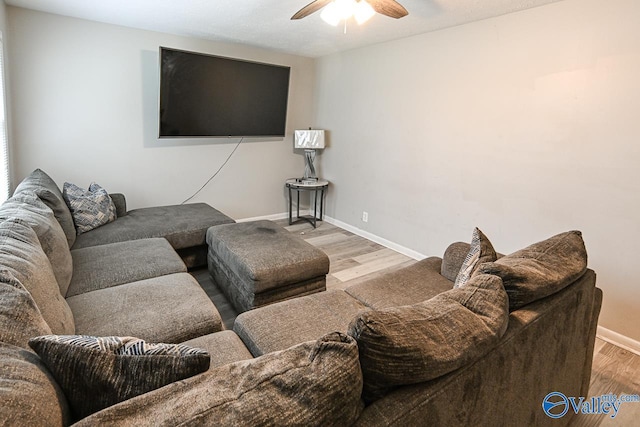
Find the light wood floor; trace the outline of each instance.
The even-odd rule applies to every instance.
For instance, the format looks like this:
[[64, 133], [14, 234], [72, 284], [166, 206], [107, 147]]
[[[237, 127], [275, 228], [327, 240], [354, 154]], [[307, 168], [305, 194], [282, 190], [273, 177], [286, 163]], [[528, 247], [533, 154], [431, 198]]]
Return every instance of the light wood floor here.
[[[330, 257], [330, 271], [327, 277], [327, 289], [344, 289], [345, 287], [412, 264], [415, 260], [340, 228], [325, 222], [320, 222], [315, 230], [309, 223], [303, 222], [288, 226], [288, 220], [278, 220], [277, 223], [324, 251]], [[618, 395], [623, 394], [640, 394], [640, 356], [596, 338], [592, 375], [588, 398], [611, 393]], [[640, 426], [640, 402], [635, 403], [623, 403], [617, 416], [613, 419], [605, 415], [581, 415], [574, 417], [571, 427], [620, 426]], [[211, 280], [206, 269], [200, 269], [192, 272], [217, 307], [227, 328], [231, 329], [237, 314], [225, 297]]]

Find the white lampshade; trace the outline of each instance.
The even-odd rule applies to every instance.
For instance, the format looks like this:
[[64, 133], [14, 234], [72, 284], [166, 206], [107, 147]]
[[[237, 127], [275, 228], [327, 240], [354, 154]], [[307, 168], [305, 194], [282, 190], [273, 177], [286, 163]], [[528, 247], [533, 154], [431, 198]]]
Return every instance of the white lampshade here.
[[325, 149], [325, 130], [294, 130], [294, 148], [311, 149]]

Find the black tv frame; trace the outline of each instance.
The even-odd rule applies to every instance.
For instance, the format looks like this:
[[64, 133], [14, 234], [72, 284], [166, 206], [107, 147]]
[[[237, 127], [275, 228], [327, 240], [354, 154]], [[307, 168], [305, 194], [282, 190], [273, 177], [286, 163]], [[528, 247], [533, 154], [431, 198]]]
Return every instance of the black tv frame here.
[[[241, 137], [285, 137], [291, 67], [170, 48], [159, 46], [159, 110], [158, 137], [162, 139], [169, 138], [218, 138]], [[171, 69], [162, 61], [170, 61], [170, 56], [197, 63], [198, 68], [193, 67], [196, 83], [184, 77], [170, 76]], [[170, 107], [177, 111], [171, 116], [167, 116], [167, 111]], [[207, 77], [205, 73], [211, 73], [213, 77]], [[184, 101], [179, 97], [185, 93]]]

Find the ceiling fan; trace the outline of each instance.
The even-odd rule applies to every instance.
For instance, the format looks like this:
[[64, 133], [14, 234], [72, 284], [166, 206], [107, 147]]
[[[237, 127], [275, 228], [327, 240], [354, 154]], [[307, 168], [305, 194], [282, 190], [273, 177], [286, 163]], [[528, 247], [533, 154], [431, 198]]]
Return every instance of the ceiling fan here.
[[373, 16], [376, 12], [383, 15], [398, 19], [408, 15], [408, 11], [404, 7], [394, 0], [315, 0], [294, 14], [291, 19], [294, 20], [301, 19], [323, 8], [322, 17], [325, 21], [333, 25], [337, 25], [340, 20], [346, 20], [353, 15], [359, 25]]

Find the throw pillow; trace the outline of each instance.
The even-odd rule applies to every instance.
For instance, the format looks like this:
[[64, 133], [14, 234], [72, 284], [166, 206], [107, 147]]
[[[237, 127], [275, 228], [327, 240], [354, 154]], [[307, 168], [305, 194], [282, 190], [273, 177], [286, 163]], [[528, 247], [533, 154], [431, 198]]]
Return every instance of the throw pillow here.
[[451, 282], [455, 282], [456, 278], [469, 251], [470, 247], [470, 243], [460, 242], [454, 242], [447, 247], [442, 257], [441, 270], [441, 275]]
[[468, 254], [467, 254], [454, 283], [454, 288], [462, 287], [467, 283], [477, 269], [479, 265], [483, 263], [496, 261], [497, 255], [491, 243], [485, 235], [477, 227], [473, 230], [470, 248]]
[[116, 426], [146, 425], [283, 426], [349, 426], [354, 424], [362, 412], [361, 394], [362, 390], [362, 376], [358, 359], [358, 350], [354, 339], [339, 333], [332, 333], [322, 338], [294, 346], [282, 351], [268, 353], [255, 359], [240, 361], [212, 369], [201, 375], [173, 384], [99, 412], [79, 422], [76, 427], [101, 425]]
[[3, 203], [0, 209], [0, 219], [7, 219], [11, 217], [23, 219], [31, 226], [36, 233], [41, 246], [48, 258], [59, 286], [61, 295], [65, 296], [70, 284], [73, 271], [72, 257], [65, 234], [51, 209], [39, 199], [35, 193], [29, 190], [25, 190], [15, 195]]
[[31, 190], [53, 211], [56, 218], [64, 231], [69, 247], [72, 247], [76, 238], [76, 232], [72, 216], [60, 190], [52, 178], [40, 169], [36, 169], [17, 186], [14, 192], [14, 196], [24, 191]]
[[514, 310], [532, 302], [553, 294], [559, 291], [582, 276], [587, 268], [587, 254], [582, 235], [580, 231], [568, 231], [534, 244], [501, 258], [495, 262], [486, 263], [479, 267], [478, 273], [483, 273], [496, 275], [502, 278], [506, 291], [509, 297], [510, 310]]
[[41, 313], [31, 295], [13, 275], [11, 272], [5, 269], [0, 269], [0, 342], [6, 343], [16, 346], [29, 349], [28, 340], [33, 337], [46, 334], [51, 334], [51, 329], [44, 320]]
[[116, 208], [107, 191], [95, 183], [91, 184], [87, 191], [71, 183], [65, 182], [63, 188], [63, 196], [68, 205], [74, 220], [77, 234], [81, 234], [113, 221], [116, 219]]
[[107, 407], [136, 396], [203, 372], [209, 368], [210, 355], [204, 350], [177, 344], [151, 344], [137, 338], [127, 337], [58, 336], [49, 335], [31, 339], [28, 344], [35, 350], [61, 387], [69, 402], [75, 419], [80, 419]]
[[364, 381], [363, 398], [368, 404], [383, 396], [394, 387], [428, 381], [449, 373], [480, 358], [493, 348], [505, 332], [508, 325], [508, 299], [499, 277], [490, 275], [476, 275], [463, 287], [449, 290], [421, 303], [413, 305], [361, 312], [350, 323], [348, 333], [355, 338], [358, 344], [360, 362]]
[[11, 218], [0, 223], [0, 267], [10, 271], [15, 278], [29, 291], [53, 333], [62, 334], [75, 334], [75, 325], [73, 315], [69, 306], [61, 294], [49, 260], [43, 251], [35, 231], [23, 219]]

